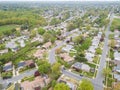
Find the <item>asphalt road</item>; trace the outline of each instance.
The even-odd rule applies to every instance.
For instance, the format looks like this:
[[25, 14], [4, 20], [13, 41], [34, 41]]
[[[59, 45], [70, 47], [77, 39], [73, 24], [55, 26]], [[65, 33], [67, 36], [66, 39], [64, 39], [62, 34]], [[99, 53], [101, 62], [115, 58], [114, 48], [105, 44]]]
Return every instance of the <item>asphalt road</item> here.
[[[110, 28], [113, 18], [113, 16], [112, 14], [110, 21], [110, 22], [107, 27], [105, 34], [105, 40], [103, 48], [103, 50], [99, 65], [98, 71], [95, 79], [88, 79], [93, 83], [94, 87], [94, 90], [104, 90], [103, 81], [104, 81], [104, 77], [102, 73], [104, 67], [105, 69], [106, 65], [106, 59], [108, 52], [109, 48], [108, 50], [108, 42], [109, 38]], [[62, 73], [67, 76], [68, 76], [77, 80], [82, 80], [80, 79], [85, 78], [87, 77], [82, 77], [78, 74], [76, 74], [72, 72], [66, 70], [62, 70]]]
[[[58, 45], [53, 48], [49, 51], [49, 57], [48, 55], [49, 62], [50, 64], [54, 64], [56, 62], [55, 55], [55, 50], [65, 44], [67, 39], [66, 39], [63, 41]], [[66, 32], [66, 36], [67, 35], [66, 37], [73, 33], [76, 31], [72, 32]]]
[[35, 71], [37, 71], [37, 69], [32, 69], [34, 70], [30, 70], [20, 74], [20, 75], [13, 77], [9, 79], [4, 80], [0, 79], [0, 84], [3, 84], [4, 87], [8, 87], [6, 86], [10, 83], [18, 82], [16, 81], [23, 79], [25, 77], [29, 76], [34, 75]]

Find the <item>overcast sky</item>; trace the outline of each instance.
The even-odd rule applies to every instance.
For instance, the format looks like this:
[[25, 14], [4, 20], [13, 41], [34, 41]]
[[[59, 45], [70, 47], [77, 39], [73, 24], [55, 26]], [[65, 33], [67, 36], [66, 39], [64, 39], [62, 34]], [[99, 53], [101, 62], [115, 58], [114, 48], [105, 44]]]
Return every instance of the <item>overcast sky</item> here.
[[120, 0], [0, 0], [1, 1], [120, 1]]

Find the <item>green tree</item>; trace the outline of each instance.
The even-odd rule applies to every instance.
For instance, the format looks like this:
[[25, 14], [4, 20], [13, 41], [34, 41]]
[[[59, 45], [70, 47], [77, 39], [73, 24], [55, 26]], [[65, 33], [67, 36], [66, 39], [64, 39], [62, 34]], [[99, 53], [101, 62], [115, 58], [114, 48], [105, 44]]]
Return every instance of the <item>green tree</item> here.
[[54, 43], [56, 39], [55, 36], [54, 37], [52, 33], [54, 32], [46, 32], [46, 34], [45, 32], [43, 36], [44, 42], [52, 41], [50, 42]]
[[50, 41], [52, 36], [51, 35], [50, 33], [46, 32], [46, 34], [45, 32], [43, 36], [44, 42], [46, 42]]
[[80, 35], [76, 37], [73, 39], [73, 40], [74, 43], [78, 44], [82, 42], [83, 40], [82, 36]]
[[76, 28], [75, 24], [71, 22], [67, 24], [67, 30], [70, 31]]
[[90, 81], [86, 79], [83, 79], [79, 85], [77, 90], [94, 90], [94, 87]]
[[36, 36], [36, 31], [35, 30], [31, 30], [30, 35], [32, 38]]
[[52, 67], [52, 73], [59, 75], [60, 73], [60, 68], [61, 64], [59, 63], [55, 63]]
[[55, 86], [57, 82], [54, 80], [52, 82], [52, 87], [56, 87]]
[[50, 25], [55, 25], [60, 23], [62, 21], [58, 20], [60, 19], [54, 18], [50, 21]]
[[50, 72], [51, 71], [51, 67], [50, 63], [49, 63], [46, 61], [41, 61], [41, 63], [39, 63], [39, 65], [38, 69], [41, 74], [46, 74]]
[[86, 27], [87, 30], [90, 30], [91, 28], [90, 24], [89, 26], [88, 24]]
[[106, 76], [110, 74], [111, 73], [111, 69], [109, 68], [104, 68], [103, 71], [103, 75]]
[[55, 85], [54, 90], [70, 90], [69, 86], [63, 83], [59, 83]]
[[99, 48], [96, 49], [96, 54], [102, 54], [102, 50]]
[[45, 33], [45, 29], [41, 28], [39, 28], [38, 31], [39, 34], [42, 35]]

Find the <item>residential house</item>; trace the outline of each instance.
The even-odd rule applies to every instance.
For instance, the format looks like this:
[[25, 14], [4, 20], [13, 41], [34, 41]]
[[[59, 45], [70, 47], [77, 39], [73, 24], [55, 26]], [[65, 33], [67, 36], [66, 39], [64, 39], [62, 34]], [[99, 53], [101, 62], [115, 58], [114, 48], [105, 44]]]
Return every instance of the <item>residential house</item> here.
[[7, 53], [8, 53], [8, 49], [3, 49], [5, 50], [0, 50], [0, 55]]
[[19, 62], [17, 66], [18, 68], [19, 69], [24, 68], [26, 65], [25, 61], [20, 61], [22, 62]]
[[62, 48], [63, 53], [64, 52], [68, 52], [68, 54], [73, 47], [72, 45], [66, 45], [66, 46]]
[[35, 62], [32, 60], [28, 60], [24, 62], [27, 64], [25, 65], [30, 67], [32, 68], [35, 67]]
[[50, 42], [46, 42], [48, 43], [45, 43], [42, 47], [46, 49], [47, 49], [53, 44]]
[[70, 57], [68, 53], [64, 53], [60, 54], [61, 59], [62, 59], [66, 62], [71, 62], [75, 59], [72, 57]]
[[23, 68], [27, 66], [31, 68], [35, 67], [35, 62], [32, 60], [28, 60], [26, 61], [22, 61], [18, 63], [17, 68], [19, 69]]
[[10, 41], [12, 42], [9, 42], [6, 44], [6, 48], [9, 48], [14, 52], [18, 50], [18, 46], [17, 45], [14, 41]]
[[94, 61], [93, 60], [93, 58], [95, 55], [91, 53], [87, 52], [86, 53], [85, 58], [90, 62]]
[[120, 64], [119, 63], [118, 65], [114, 66], [114, 70], [113, 68], [114, 72], [116, 72], [120, 73]]
[[38, 50], [33, 54], [34, 56], [35, 57], [40, 59], [43, 58], [43, 54], [45, 53], [45, 49], [40, 50], [42, 49], [40, 49]]
[[88, 50], [90, 52], [94, 54], [95, 54], [96, 51], [94, 46], [90, 46]]
[[120, 54], [117, 50], [115, 53], [114, 51], [114, 60], [115, 64], [120, 64]]
[[59, 83], [64, 83], [69, 86], [70, 90], [76, 90], [77, 88], [77, 87], [76, 83], [71, 80], [72, 79], [66, 76], [62, 75], [61, 76], [58, 80]]
[[120, 81], [120, 75], [118, 74], [114, 74], [114, 78], [118, 81]]
[[88, 72], [90, 71], [90, 66], [89, 65], [77, 62], [73, 64], [72, 67], [73, 68], [77, 70], [77, 71], [82, 70]]
[[4, 72], [11, 71], [13, 68], [12, 62], [10, 62], [6, 63], [3, 67], [3, 70]]
[[49, 78], [45, 78], [40, 76], [37, 77], [36, 76], [34, 80], [29, 82], [29, 81], [22, 82], [21, 85], [22, 90], [40, 90], [48, 84], [50, 80]]
[[18, 40], [19, 44], [20, 42], [20, 47], [25, 47], [25, 43], [23, 39]]

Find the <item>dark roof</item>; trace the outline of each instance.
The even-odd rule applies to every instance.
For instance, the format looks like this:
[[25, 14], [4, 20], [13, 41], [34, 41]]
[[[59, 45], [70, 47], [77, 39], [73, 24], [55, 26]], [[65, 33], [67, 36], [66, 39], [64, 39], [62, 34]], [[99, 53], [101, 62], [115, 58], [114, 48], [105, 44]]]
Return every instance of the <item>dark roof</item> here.
[[12, 65], [8, 65], [3, 67], [3, 71], [8, 71], [6, 70], [12, 69]]
[[19, 62], [18, 64], [18, 68], [21, 67], [25, 66], [25, 62]]

